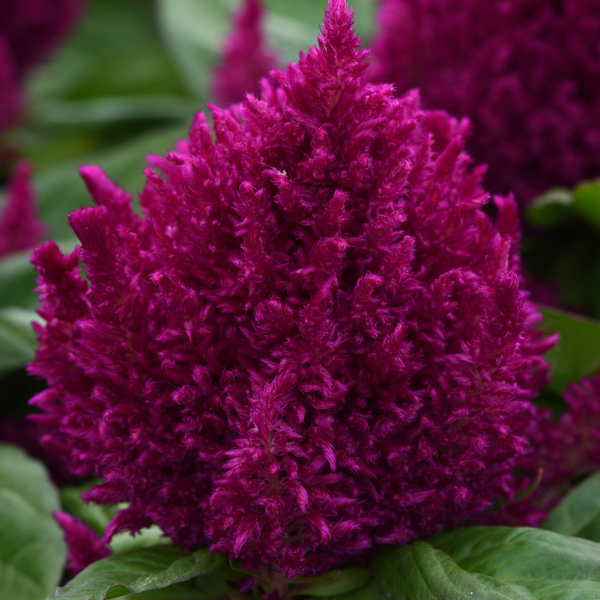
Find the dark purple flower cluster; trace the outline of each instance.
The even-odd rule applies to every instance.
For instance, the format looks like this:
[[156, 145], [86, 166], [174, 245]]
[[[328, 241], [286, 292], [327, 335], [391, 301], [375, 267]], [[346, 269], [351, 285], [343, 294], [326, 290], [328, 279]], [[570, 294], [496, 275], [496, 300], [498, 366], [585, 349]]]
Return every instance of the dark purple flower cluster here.
[[526, 201], [551, 186], [561, 185], [570, 187], [583, 179], [597, 176], [600, 145], [600, 14], [598, 0], [514, 0], [483, 2], [479, 0], [383, 0], [379, 16], [380, 33], [374, 44], [376, 60], [374, 79], [394, 83], [400, 94], [413, 87], [420, 88], [424, 105], [468, 117], [474, 125], [474, 132], [466, 147], [475, 159], [490, 164], [485, 184], [495, 192], [515, 191], [519, 201]]
[[18, 115], [22, 106], [21, 83], [28, 70], [46, 58], [53, 49], [69, 30], [86, 0], [0, 0], [0, 131], [10, 125]]
[[215, 96], [220, 103], [227, 106], [233, 103], [242, 101], [247, 93], [259, 94], [259, 83], [276, 65], [275, 53], [266, 48], [261, 28], [263, 17], [263, 10], [260, 0], [244, 0], [244, 3], [233, 18], [233, 30], [225, 42], [224, 49], [223, 64], [215, 69], [213, 89]]
[[11, 253], [32, 248], [41, 241], [46, 228], [37, 218], [35, 212], [35, 193], [30, 182], [31, 168], [27, 162], [22, 162], [17, 165], [14, 174], [8, 186], [4, 205], [0, 213], [0, 258]]
[[[155, 524], [185, 548], [208, 543], [257, 570], [269, 565], [291, 576], [317, 572], [364, 553], [377, 544], [403, 544], [490, 507], [496, 496], [510, 498], [518, 484], [513, 472], [513, 462], [527, 451], [526, 429], [537, 413], [530, 401], [548, 377], [542, 354], [552, 342], [534, 330], [538, 315], [519, 289], [518, 216], [513, 198], [496, 198], [496, 223], [482, 210], [489, 198], [480, 185], [482, 172], [462, 149], [468, 125], [439, 112], [421, 111], [416, 92], [395, 99], [392, 86], [364, 83], [365, 59], [345, 0], [330, 0], [318, 46], [262, 84], [262, 100], [251, 96], [227, 110], [212, 107], [215, 141], [202, 113], [196, 117], [189, 138], [164, 158], [152, 157], [147, 182], [140, 200], [145, 219], [133, 214], [129, 197], [93, 166], [80, 171], [98, 207], [82, 209], [69, 216], [82, 247], [65, 257], [51, 241], [34, 252], [46, 327], [37, 327], [41, 346], [30, 372], [46, 378], [50, 387], [31, 401], [46, 412], [40, 419], [54, 432], [44, 440], [79, 474], [105, 478], [86, 498], [101, 503], [130, 502], [109, 525], [106, 536]], [[87, 281], [80, 273], [79, 259], [85, 264]]]
[[538, 419], [530, 424], [527, 435], [531, 445], [531, 451], [518, 460], [517, 467], [524, 475], [521, 481], [521, 488], [531, 490], [523, 500], [506, 505], [498, 512], [485, 519], [484, 522], [504, 525], [537, 527], [548, 516], [548, 512], [570, 491], [576, 482], [600, 469], [600, 375], [592, 379], [584, 378], [577, 384], [571, 384], [565, 391], [563, 395], [567, 411], [556, 421], [551, 420], [547, 411], [541, 411]]
[[67, 557], [68, 561], [67, 566], [71, 576], [74, 577], [92, 563], [111, 555], [111, 551], [91, 528], [79, 519], [67, 513], [54, 513], [54, 517], [65, 534], [65, 541], [69, 548]]

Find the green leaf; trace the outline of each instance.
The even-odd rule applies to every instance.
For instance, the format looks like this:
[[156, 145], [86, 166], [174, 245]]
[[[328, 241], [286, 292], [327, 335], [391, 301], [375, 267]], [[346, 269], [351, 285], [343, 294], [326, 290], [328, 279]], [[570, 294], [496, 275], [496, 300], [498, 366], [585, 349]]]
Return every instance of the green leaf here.
[[32, 328], [32, 321], [42, 322], [39, 316], [33, 311], [13, 307], [0, 309], [0, 373], [22, 366], [33, 360], [37, 346], [36, 336]]
[[386, 600], [388, 597], [384, 595], [378, 582], [372, 579], [369, 583], [357, 589], [347, 593], [336, 596], [336, 600]]
[[[590, 541], [561, 535], [556, 533], [539, 529], [500, 527], [472, 527], [453, 530], [430, 540], [431, 547], [446, 553], [462, 569], [472, 574], [478, 574], [506, 584], [526, 588], [536, 600], [579, 600], [585, 598], [600, 598], [600, 545]], [[449, 596], [449, 599], [462, 596]]]
[[159, 589], [147, 591], [140, 594], [128, 594], [121, 596], [122, 600], [221, 600], [229, 594], [230, 588], [220, 579], [215, 575], [202, 577], [186, 582]]
[[545, 333], [560, 333], [559, 343], [547, 353], [545, 357], [551, 365], [551, 381], [549, 388], [555, 392], [561, 392], [568, 383], [578, 381], [581, 377], [595, 374], [600, 366], [600, 323], [583, 317], [554, 309], [540, 308], [544, 319], [540, 326]]
[[551, 512], [548, 518], [541, 527], [561, 534], [584, 538], [596, 542], [600, 542], [600, 472], [589, 477], [568, 494]]
[[[170, 546], [157, 546], [152, 548], [134, 550], [114, 555], [93, 563], [62, 588], [58, 588], [55, 595], [50, 597], [73, 600], [102, 600], [119, 597], [131, 593], [135, 594], [146, 591], [160, 589], [198, 577], [210, 575], [227, 564], [225, 556], [204, 550], [199, 550], [192, 553]], [[224, 589], [225, 584], [218, 578], [203, 578], [197, 580], [197, 586], [204, 586], [210, 591]]]
[[331, 571], [322, 576], [311, 578], [302, 578], [295, 580], [295, 583], [304, 583], [310, 586], [302, 589], [296, 593], [302, 595], [322, 597], [331, 596], [347, 593], [362, 587], [371, 579], [372, 575], [370, 569], [362, 567], [352, 567], [350, 568]]
[[597, 229], [600, 229], [600, 180], [580, 184], [573, 191], [563, 188], [555, 188], [551, 189], [534, 200], [527, 208], [527, 216], [529, 221], [538, 227], [547, 228], [555, 228], [575, 217], [582, 219]]
[[396, 600], [464, 600], [470, 598], [481, 600], [575, 600], [600, 598], [600, 544], [539, 529], [502, 527], [467, 527], [453, 530], [437, 536], [426, 542], [421, 542], [395, 549], [385, 549], [376, 554], [372, 562], [374, 574], [383, 591]]
[[446, 553], [433, 547], [427, 542], [415, 542], [417, 543], [377, 554], [372, 564], [375, 577], [384, 592], [397, 600], [454, 600], [472, 598], [479, 600], [533, 600], [533, 596], [524, 588], [464, 570]]
[[527, 208], [526, 214], [529, 221], [536, 226], [543, 228], [553, 228], [558, 226], [565, 222], [572, 214], [573, 194], [571, 190], [564, 188], [553, 188], [536, 198]]
[[25, 251], [4, 257], [0, 262], [0, 280], [2, 283], [0, 286], [0, 307], [10, 307], [33, 308], [37, 307], [37, 297], [33, 290], [36, 286], [35, 281], [36, 274], [33, 267], [30, 262], [31, 251]]
[[40, 600], [52, 591], [59, 581], [66, 556], [66, 548], [62, 533], [51, 514], [59, 509], [58, 496], [42, 464], [26, 456], [22, 450], [8, 445], [0, 445], [0, 598], [14, 600]]
[[600, 229], [600, 180], [585, 182], [575, 188], [573, 194], [573, 207], [578, 214], [597, 229]]
[[111, 539], [110, 546], [114, 553], [120, 553], [130, 551], [136, 549], [153, 547], [159, 545], [166, 545], [171, 544], [171, 538], [164, 536], [162, 531], [158, 526], [154, 525], [147, 528], [143, 528], [139, 533], [134, 536], [129, 532], [124, 532], [117, 534]]

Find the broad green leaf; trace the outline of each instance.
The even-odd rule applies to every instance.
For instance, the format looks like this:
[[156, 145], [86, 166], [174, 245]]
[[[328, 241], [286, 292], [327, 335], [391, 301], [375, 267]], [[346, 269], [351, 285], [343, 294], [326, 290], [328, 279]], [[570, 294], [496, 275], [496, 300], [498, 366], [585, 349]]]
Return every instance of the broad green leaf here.
[[432, 547], [445, 553], [463, 570], [491, 578], [503, 583], [526, 588], [536, 600], [576, 600], [600, 597], [600, 544], [539, 529], [502, 527], [472, 527], [456, 529], [438, 536], [429, 541]]
[[130, 551], [136, 549], [153, 547], [159, 545], [167, 545], [171, 543], [171, 539], [163, 534], [162, 530], [158, 526], [154, 525], [147, 528], [143, 528], [139, 533], [134, 536], [128, 532], [124, 532], [117, 534], [111, 539], [110, 546], [114, 553], [120, 553]]
[[375, 577], [384, 593], [395, 600], [463, 600], [471, 597], [478, 600], [533, 600], [534, 596], [521, 586], [514, 585], [461, 568], [449, 555], [425, 542], [417, 542], [413, 544], [378, 553], [372, 563]]
[[35, 282], [36, 274], [30, 262], [31, 251], [26, 251], [10, 255], [0, 260], [0, 307], [8, 307], [35, 308], [37, 305], [37, 296], [33, 291], [36, 286]]
[[327, 597], [347, 593], [362, 587], [371, 579], [372, 575], [370, 569], [362, 567], [351, 567], [332, 571], [320, 577], [310, 578], [302, 578], [295, 581], [307, 584], [309, 587], [301, 589], [297, 594], [304, 595], [322, 597]]
[[[77, 130], [82, 127], [91, 128], [105, 127], [108, 122], [116, 124], [132, 120], [154, 120], [162, 122], [173, 121], [184, 123], [189, 122], [194, 113], [201, 108], [196, 101], [178, 96], [155, 95], [128, 97], [104, 97], [81, 100], [50, 100], [45, 102], [40, 106], [33, 107], [34, 111], [40, 110], [43, 114], [43, 121], [46, 126], [57, 126]], [[42, 114], [36, 120], [42, 121]]]
[[83, 484], [65, 486], [60, 489], [60, 493], [61, 503], [64, 511], [77, 517], [92, 528], [99, 536], [103, 536], [106, 527], [109, 522], [115, 515], [119, 507], [102, 505], [91, 502], [87, 503], [81, 499], [81, 495], [91, 489], [95, 482], [87, 482]]
[[548, 518], [541, 527], [561, 534], [584, 538], [596, 542], [600, 542], [600, 472], [589, 477], [568, 494], [551, 512]]
[[8, 600], [40, 600], [53, 591], [61, 576], [66, 556], [66, 548], [62, 533], [51, 514], [59, 509], [58, 496], [42, 464], [26, 456], [23, 451], [13, 446], [0, 445], [0, 598]]
[[529, 221], [536, 226], [544, 228], [553, 228], [558, 226], [565, 222], [572, 214], [573, 194], [571, 190], [564, 188], [553, 188], [536, 198], [527, 208], [526, 214]]
[[577, 213], [583, 217], [588, 222], [598, 229], [600, 229], [600, 180], [585, 182], [576, 187], [573, 192], [573, 207]]
[[[123, 596], [129, 593], [135, 594], [150, 590], [160, 589], [201, 576], [210, 576], [225, 565], [227, 561], [223, 555], [211, 553], [207, 550], [199, 550], [192, 553], [170, 546], [157, 546], [152, 548], [140, 549], [113, 555], [92, 564], [63, 587], [57, 589], [55, 595], [50, 597], [72, 600], [102, 600]], [[224, 590], [222, 582], [218, 577], [208, 578], [202, 577], [195, 583], [200, 586], [205, 585], [207, 590]]]
[[127, 594], [120, 599], [124, 600], [221, 600], [228, 595], [230, 589], [223, 580], [216, 575], [202, 577], [186, 582], [159, 589], [147, 591], [140, 594]]
[[386, 600], [388, 597], [384, 595], [378, 582], [374, 580], [372, 580], [365, 585], [348, 593], [337, 595], [335, 600]]
[[547, 228], [555, 228], [567, 222], [570, 218], [577, 217], [585, 221], [597, 229], [600, 229], [600, 181], [583, 182], [573, 190], [562, 188], [554, 188], [535, 199], [527, 208], [527, 216], [530, 222], [540, 227]]
[[22, 366], [33, 360], [37, 346], [36, 336], [32, 328], [32, 321], [42, 322], [39, 316], [34, 311], [13, 307], [0, 309], [0, 373]]
[[583, 317], [554, 309], [542, 308], [543, 321], [540, 326], [546, 333], [560, 333], [559, 343], [544, 356], [551, 365], [551, 381], [549, 388], [555, 392], [561, 392], [568, 383], [577, 381], [583, 376], [592, 375], [596, 373], [600, 364], [600, 323]]

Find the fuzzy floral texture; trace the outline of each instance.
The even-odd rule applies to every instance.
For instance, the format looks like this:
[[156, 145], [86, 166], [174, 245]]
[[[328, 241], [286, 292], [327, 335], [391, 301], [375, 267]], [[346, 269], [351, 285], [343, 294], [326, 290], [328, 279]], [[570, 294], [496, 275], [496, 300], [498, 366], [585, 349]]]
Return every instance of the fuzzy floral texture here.
[[5, 202], [0, 213], [0, 258], [11, 253], [29, 249], [40, 243], [46, 228], [37, 218], [35, 212], [35, 193], [30, 181], [31, 169], [27, 162], [21, 162], [17, 166], [7, 189]]
[[585, 178], [597, 177], [600, 148], [600, 14], [598, 0], [510, 0], [486, 2], [479, 0], [381, 0], [379, 35], [374, 43], [375, 62], [374, 79], [394, 83], [399, 93], [418, 86], [425, 106], [469, 117], [473, 124], [473, 135], [467, 143], [467, 149], [475, 159], [490, 165], [485, 184], [494, 192], [516, 191], [518, 201], [525, 202], [551, 186], [562, 185], [570, 187]]
[[519, 468], [528, 475], [521, 480], [524, 487], [529, 486], [536, 488], [528, 496], [521, 501], [507, 505], [498, 513], [489, 518], [487, 522], [518, 526], [537, 526], [546, 518], [548, 513], [572, 488], [574, 481], [578, 481], [600, 469], [600, 375], [592, 379], [584, 377], [579, 383], [569, 385], [564, 392], [563, 396], [567, 410], [556, 422], [549, 419], [541, 419], [531, 427], [530, 438], [533, 452], [519, 460]]
[[79, 519], [67, 513], [54, 513], [54, 517], [65, 534], [65, 540], [69, 548], [67, 557], [68, 561], [67, 566], [72, 578], [95, 561], [111, 556], [111, 551], [91, 528]]
[[[195, 118], [189, 138], [164, 158], [152, 158], [147, 180], [141, 200], [145, 220], [132, 213], [130, 198], [93, 166], [80, 171], [97, 205], [69, 215], [82, 247], [67, 257], [50, 241], [34, 253], [46, 326], [37, 328], [41, 345], [31, 372], [47, 379], [49, 387], [31, 401], [46, 412], [37, 418], [54, 431], [44, 441], [65, 458], [75, 473], [105, 478], [86, 498], [101, 503], [130, 502], [108, 526], [106, 536], [156, 523], [178, 544], [188, 548], [207, 543], [256, 569], [279, 568], [290, 577], [318, 572], [364, 554], [377, 544], [403, 544], [489, 508], [496, 497], [510, 498], [519, 485], [512, 464], [529, 448], [524, 432], [537, 413], [530, 401], [548, 378], [542, 354], [553, 343], [534, 330], [538, 315], [519, 290], [518, 217], [513, 198], [496, 198], [496, 223], [482, 209], [489, 199], [479, 186], [482, 173], [462, 150], [468, 123], [455, 121], [444, 113], [421, 111], [416, 92], [395, 100], [392, 86], [364, 84], [365, 58], [345, 0], [330, 0], [318, 46], [263, 84], [261, 101], [251, 96], [227, 110], [212, 107], [215, 141], [202, 113]], [[88, 283], [80, 274], [79, 259], [85, 266]]]
[[34, 66], [45, 59], [70, 29], [78, 15], [82, 6], [88, 0], [0, 0], [0, 131], [10, 125], [18, 115], [22, 107], [21, 84], [26, 73]]
[[244, 3], [233, 18], [233, 29], [225, 43], [224, 48], [223, 64], [215, 69], [213, 89], [215, 96], [220, 103], [227, 106], [233, 103], [242, 101], [247, 93], [258, 94], [260, 90], [259, 85], [261, 78], [266, 77], [276, 65], [275, 53], [266, 48], [261, 29], [263, 18], [263, 10], [260, 0], [244, 0]]

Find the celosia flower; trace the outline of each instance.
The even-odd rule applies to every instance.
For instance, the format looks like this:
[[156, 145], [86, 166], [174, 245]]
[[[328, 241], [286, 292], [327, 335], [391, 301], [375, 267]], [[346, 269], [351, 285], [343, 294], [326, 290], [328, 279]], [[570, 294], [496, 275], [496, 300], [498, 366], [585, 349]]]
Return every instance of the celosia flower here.
[[261, 26], [263, 18], [263, 10], [260, 0], [244, 0], [244, 3], [233, 18], [233, 29], [225, 43], [224, 48], [223, 64], [215, 68], [214, 81], [214, 94], [219, 102], [226, 105], [242, 101], [247, 93], [258, 94], [260, 79], [267, 76], [270, 70], [276, 66], [275, 53], [265, 47]]
[[46, 58], [72, 26], [86, 0], [0, 0], [0, 131], [12, 123], [20, 111], [22, 102], [20, 87], [24, 76], [31, 68]]
[[67, 513], [54, 513], [54, 517], [64, 532], [65, 536], [65, 540], [69, 549], [67, 556], [67, 568], [73, 577], [97, 560], [110, 556], [111, 551], [91, 528], [79, 519]]
[[563, 395], [567, 409], [556, 422], [547, 419], [543, 419], [532, 425], [529, 437], [532, 443], [532, 452], [519, 461], [518, 467], [529, 475], [523, 481], [523, 486], [533, 485], [536, 489], [524, 500], [506, 506], [499, 514], [493, 517], [494, 522], [518, 526], [536, 526], [546, 517], [548, 513], [572, 488], [572, 483], [600, 469], [600, 375], [592, 379], [584, 378], [577, 384], [572, 384], [567, 387]]
[[28, 163], [22, 161], [16, 168], [13, 177], [8, 186], [4, 205], [0, 214], [0, 257], [15, 252], [32, 248], [40, 242], [46, 228], [37, 218], [35, 212], [35, 193], [30, 182], [31, 169]]
[[562, 185], [569, 187], [583, 179], [596, 176], [600, 146], [600, 12], [597, 0], [516, 0], [485, 2], [478, 0], [381, 0], [382, 6], [379, 14], [380, 32], [374, 43], [376, 62], [374, 78], [394, 83], [399, 93], [419, 86], [425, 107], [446, 110], [453, 114], [468, 116], [474, 126], [467, 148], [475, 159], [490, 164], [486, 184], [496, 192], [516, 191], [519, 201], [526, 201], [551, 186]]
[[[251, 97], [227, 110], [212, 107], [215, 142], [202, 114], [195, 119], [189, 140], [151, 164], [164, 172], [164, 179], [149, 168], [141, 203], [145, 220], [132, 213], [129, 197], [92, 166], [81, 171], [97, 206], [70, 214], [70, 223], [83, 245], [67, 257], [50, 241], [34, 253], [46, 326], [37, 328], [41, 345], [31, 372], [46, 378], [50, 387], [32, 400], [54, 432], [46, 440], [80, 475], [93, 474], [106, 480], [85, 497], [100, 503], [130, 502], [108, 526], [107, 535], [157, 524], [177, 544], [188, 547], [206, 544], [261, 571], [267, 564], [291, 575], [317, 572], [366, 552], [376, 544], [403, 544], [489, 507], [496, 496], [510, 498], [517, 484], [511, 464], [528, 449], [523, 433], [536, 412], [530, 401], [547, 378], [542, 354], [552, 341], [542, 340], [534, 327], [538, 316], [519, 290], [518, 223], [513, 198], [496, 198], [498, 217], [495, 225], [482, 209], [489, 197], [480, 188], [481, 173], [462, 150], [466, 126], [439, 112], [421, 112], [417, 93], [394, 100], [392, 86], [364, 84], [365, 57], [345, 0], [330, 0], [318, 46], [271, 80], [263, 80], [262, 100]], [[79, 274], [81, 258], [89, 284]]]

